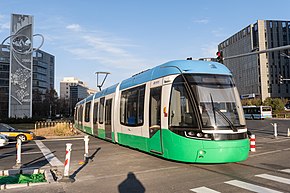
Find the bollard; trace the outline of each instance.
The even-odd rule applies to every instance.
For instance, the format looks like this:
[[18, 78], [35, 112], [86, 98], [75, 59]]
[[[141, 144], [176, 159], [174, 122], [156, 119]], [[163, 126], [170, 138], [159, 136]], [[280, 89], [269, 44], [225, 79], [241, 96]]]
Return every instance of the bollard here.
[[256, 147], [255, 142], [256, 138], [255, 140], [255, 135], [251, 135], [250, 138], [250, 151], [252, 152], [256, 152]]
[[35, 122], [35, 131], [34, 132], [36, 136], [37, 134], [37, 122]]
[[288, 128], [287, 136], [290, 137], [290, 129]]
[[21, 139], [18, 138], [17, 141], [16, 145], [17, 153], [16, 163], [14, 167], [13, 165], [13, 168], [21, 168], [22, 164], [21, 163], [21, 153], [22, 143]]
[[87, 162], [88, 161], [89, 153], [89, 148], [88, 144], [89, 140], [89, 136], [87, 134], [85, 137], [84, 135], [85, 148], [84, 161]]
[[71, 149], [72, 144], [71, 143], [67, 143], [66, 146], [66, 154], [64, 168], [64, 177], [69, 177], [69, 171], [70, 161], [71, 153], [72, 147]]
[[273, 125], [274, 129], [274, 137], [277, 138], [278, 134], [277, 127], [277, 123], [270, 123]]
[[66, 154], [64, 166], [64, 171], [63, 178], [59, 181], [62, 182], [74, 182], [74, 179], [70, 178], [69, 173], [70, 162], [72, 147], [71, 149], [72, 145], [71, 143], [67, 143], [66, 146]]

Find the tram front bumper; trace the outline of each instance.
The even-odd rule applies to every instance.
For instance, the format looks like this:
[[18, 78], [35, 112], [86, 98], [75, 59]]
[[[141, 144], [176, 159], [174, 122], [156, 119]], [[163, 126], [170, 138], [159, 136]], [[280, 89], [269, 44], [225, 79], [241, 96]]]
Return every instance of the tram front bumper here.
[[197, 153], [196, 163], [219, 163], [238, 162], [243, 161], [247, 159], [248, 158], [249, 150], [249, 140], [247, 139], [244, 139], [240, 140], [234, 140], [212, 141], [203, 141], [203, 148], [198, 150]]

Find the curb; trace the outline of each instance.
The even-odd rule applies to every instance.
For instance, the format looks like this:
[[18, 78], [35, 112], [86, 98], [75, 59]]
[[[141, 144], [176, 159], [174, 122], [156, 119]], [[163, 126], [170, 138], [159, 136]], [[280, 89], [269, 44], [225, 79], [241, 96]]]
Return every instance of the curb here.
[[47, 182], [32, 183], [14, 184], [0, 184], [0, 190], [10, 189], [27, 187], [30, 186], [44, 185], [47, 184], [54, 183], [56, 182], [53, 177], [52, 173], [50, 169], [35, 169], [27, 168], [25, 169], [16, 169], [4, 170], [0, 170], [0, 176], [6, 176], [20, 174], [34, 174], [43, 173]]

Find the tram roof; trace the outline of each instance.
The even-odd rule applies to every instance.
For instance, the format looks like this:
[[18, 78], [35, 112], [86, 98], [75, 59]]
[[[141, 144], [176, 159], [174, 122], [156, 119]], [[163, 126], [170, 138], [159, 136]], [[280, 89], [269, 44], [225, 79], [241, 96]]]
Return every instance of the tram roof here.
[[136, 85], [140, 84], [156, 79], [166, 76], [176, 74], [180, 74], [180, 72], [178, 68], [185, 74], [189, 73], [202, 74], [214, 74], [231, 75], [230, 71], [227, 67], [222, 64], [215, 62], [210, 61], [188, 60], [174, 60], [176, 61], [171, 61], [155, 67], [132, 76], [132, 77], [121, 82], [120, 86], [120, 90], [122, 90], [130, 87]]
[[[231, 75], [230, 71], [227, 67], [222, 64], [215, 62], [210, 61], [188, 60], [176, 60], [168, 62], [147, 70], [134, 75], [130, 78], [123, 80], [120, 84], [120, 90], [121, 90], [137, 85], [156, 79], [170, 75], [176, 74], [180, 74], [179, 68], [184, 74], [190, 73], [201, 74], [212, 74], [227, 75]], [[78, 105], [96, 98], [99, 98], [104, 96], [115, 92], [118, 85], [119, 84], [115, 84], [101, 91], [96, 93], [77, 103]]]
[[98, 92], [94, 95], [94, 99], [97, 98], [99, 98], [105, 96], [109, 94], [111, 94], [115, 92], [118, 85], [119, 84], [114, 84], [116, 85], [113, 85], [99, 92]]

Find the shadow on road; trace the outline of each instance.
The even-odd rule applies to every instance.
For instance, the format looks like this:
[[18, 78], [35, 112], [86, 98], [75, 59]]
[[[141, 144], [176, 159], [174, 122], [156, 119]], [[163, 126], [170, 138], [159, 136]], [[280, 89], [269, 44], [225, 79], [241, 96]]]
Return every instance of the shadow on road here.
[[133, 172], [129, 172], [126, 179], [120, 184], [119, 183], [118, 189], [120, 193], [143, 193], [145, 192], [145, 188], [139, 180], [138, 180]]
[[48, 164], [49, 164], [49, 163], [46, 158], [45, 156], [47, 156], [54, 153], [55, 151], [52, 152], [48, 154], [44, 155], [43, 155], [27, 163], [24, 163], [22, 167], [24, 168], [25, 167], [31, 167], [31, 168], [35, 167], [40, 168]]
[[75, 180], [76, 175], [90, 162], [88, 161], [93, 161], [93, 159], [97, 153], [101, 148], [99, 148], [101, 147], [97, 148], [93, 154], [89, 157], [88, 157], [86, 161], [85, 159], [85, 163], [74, 172], [70, 177], [70, 178]]

